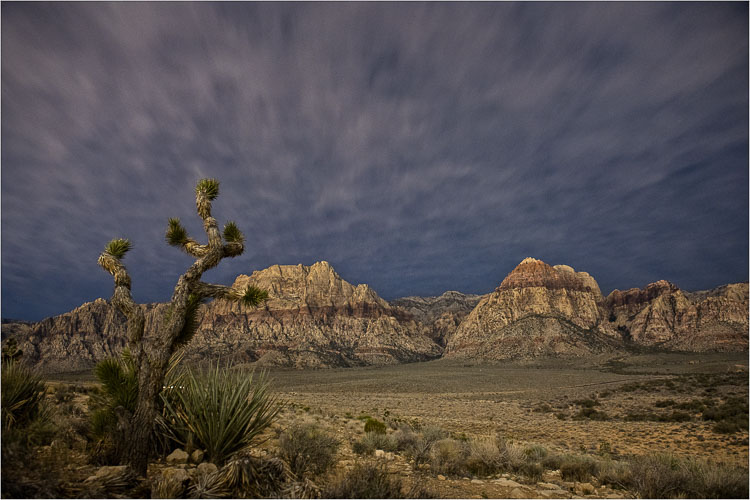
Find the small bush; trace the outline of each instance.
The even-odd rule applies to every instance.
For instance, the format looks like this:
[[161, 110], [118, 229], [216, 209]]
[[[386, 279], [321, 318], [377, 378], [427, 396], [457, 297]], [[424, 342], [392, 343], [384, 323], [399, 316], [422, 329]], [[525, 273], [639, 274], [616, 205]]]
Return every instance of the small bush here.
[[545, 403], [541, 403], [535, 407], [532, 411], [534, 412], [541, 413], [548, 413], [553, 411], [552, 407], [549, 404]]
[[396, 449], [400, 451], [406, 450], [414, 446], [419, 438], [419, 436], [415, 433], [409, 429], [401, 428], [392, 434], [396, 442]]
[[425, 441], [429, 443], [433, 443], [448, 437], [448, 432], [438, 426], [426, 426], [420, 431]]
[[306, 474], [319, 474], [324, 472], [334, 464], [336, 455], [339, 445], [338, 441], [321, 430], [314, 424], [296, 425], [280, 435], [280, 457], [289, 464], [291, 471], [300, 477]]
[[574, 419], [579, 420], [586, 418], [587, 419], [599, 421], [604, 421], [609, 420], [609, 416], [605, 412], [596, 410], [592, 408], [588, 407], [583, 407], [574, 417]]
[[604, 460], [599, 463], [597, 473], [597, 477], [602, 484], [607, 484], [621, 488], [627, 488], [632, 482], [632, 471], [628, 464], [612, 460]]
[[502, 457], [499, 449], [494, 439], [490, 438], [476, 438], [469, 441], [468, 446], [468, 456], [466, 459], [466, 467], [472, 474], [485, 476], [495, 473], [502, 469]]
[[382, 434], [375, 432], [367, 432], [363, 438], [353, 444], [352, 447], [353, 452], [362, 455], [371, 455], [377, 448], [385, 451], [392, 452], [398, 450], [398, 444], [396, 440], [392, 435]]
[[364, 428], [365, 433], [369, 433], [386, 434], [387, 427], [386, 427], [385, 423], [373, 418], [368, 418], [365, 423]]
[[563, 456], [558, 454], [551, 454], [542, 459], [542, 464], [545, 468], [555, 470], [560, 469], [563, 462]]
[[592, 408], [595, 406], [599, 405], [599, 401], [592, 399], [585, 399], [581, 400], [574, 400], [573, 403], [580, 406], [584, 408]]
[[544, 471], [544, 467], [538, 463], [528, 462], [521, 465], [517, 470], [517, 472], [526, 477], [529, 481], [534, 482], [541, 481]]
[[501, 454], [502, 468], [509, 470], [518, 470], [526, 461], [526, 457], [523, 446], [498, 436], [496, 439], [496, 444]]
[[450, 438], [446, 438], [435, 442], [432, 447], [430, 453], [430, 463], [433, 471], [446, 474], [459, 474], [464, 468], [464, 464], [466, 456], [466, 451], [464, 446], [459, 442]]
[[548, 451], [543, 445], [534, 444], [524, 449], [524, 454], [527, 460], [534, 462], [539, 462], [543, 460], [548, 455]]
[[390, 476], [384, 464], [362, 463], [357, 463], [352, 469], [342, 476], [331, 486], [323, 492], [322, 498], [425, 498], [431, 496], [424, 491], [414, 492], [404, 492], [401, 478]]
[[569, 481], [589, 482], [591, 475], [596, 475], [597, 469], [597, 463], [593, 458], [586, 456], [568, 455], [563, 458], [560, 468], [561, 474], [563, 479]]

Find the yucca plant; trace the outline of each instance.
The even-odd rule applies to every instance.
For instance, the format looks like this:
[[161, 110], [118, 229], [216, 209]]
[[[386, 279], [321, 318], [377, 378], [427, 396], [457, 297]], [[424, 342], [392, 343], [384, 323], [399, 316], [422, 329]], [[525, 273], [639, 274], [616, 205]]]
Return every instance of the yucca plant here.
[[[129, 437], [122, 427], [121, 419], [131, 417], [135, 410], [139, 391], [136, 366], [130, 350], [126, 347], [120, 357], [112, 357], [101, 361], [95, 366], [94, 373], [98, 380], [102, 385], [101, 391], [92, 395], [91, 402], [90, 432], [95, 442], [95, 461], [106, 464], [115, 463], [121, 452], [129, 446]], [[166, 383], [170, 384], [177, 366], [182, 359], [184, 351], [179, 351], [171, 357], [165, 378]]]
[[11, 360], [3, 362], [1, 379], [2, 387], [1, 405], [2, 415], [2, 424], [4, 429], [26, 425], [36, 419], [43, 411], [42, 403], [45, 390], [44, 381], [41, 374], [30, 368]]
[[257, 376], [221, 367], [217, 364], [204, 371], [183, 370], [172, 384], [175, 388], [161, 393], [164, 406], [163, 432], [170, 438], [184, 445], [192, 444], [203, 449], [211, 462], [221, 464], [232, 454], [252, 444], [256, 439], [272, 422], [280, 410], [280, 406], [269, 391], [269, 384], [264, 374]]

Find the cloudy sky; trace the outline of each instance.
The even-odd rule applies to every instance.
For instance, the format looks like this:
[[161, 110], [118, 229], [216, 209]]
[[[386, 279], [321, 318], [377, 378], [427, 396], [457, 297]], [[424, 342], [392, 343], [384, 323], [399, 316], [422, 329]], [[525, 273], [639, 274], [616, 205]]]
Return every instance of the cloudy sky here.
[[99, 253], [111, 237], [129, 237], [135, 246], [126, 258], [137, 301], [168, 301], [174, 282], [193, 260], [163, 242], [167, 217], [180, 217], [194, 237], [203, 237], [192, 190], [200, 177], [216, 177], [222, 184], [213, 212], [221, 224], [235, 219], [248, 238], [245, 255], [223, 261], [205, 280], [229, 284], [235, 275], [274, 265], [329, 261], [346, 281], [369, 284], [386, 300], [406, 295], [437, 295], [448, 289], [487, 294], [527, 255], [591, 272], [605, 293], [667, 279], [690, 291], [748, 279], [748, 3], [437, 3], [2, 3], [2, 316], [33, 320], [71, 310], [85, 301], [112, 295], [112, 278], [95, 264]]

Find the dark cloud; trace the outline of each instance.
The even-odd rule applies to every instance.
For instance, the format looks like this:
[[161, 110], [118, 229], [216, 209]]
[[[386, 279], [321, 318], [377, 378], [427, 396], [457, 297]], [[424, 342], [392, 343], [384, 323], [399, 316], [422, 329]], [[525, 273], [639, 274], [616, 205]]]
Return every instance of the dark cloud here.
[[207, 278], [228, 284], [236, 274], [270, 266], [328, 260], [348, 281], [369, 283], [387, 299], [407, 294], [438, 294], [447, 289], [484, 293], [492, 289], [526, 255], [554, 264], [565, 263], [594, 274], [605, 292], [666, 278], [689, 290], [748, 279], [748, 13], [746, 4], [702, 3], [127, 3], [3, 3], [2, 9], [2, 316], [37, 319], [111, 293], [111, 278], [96, 267], [96, 257], [110, 237], [127, 236], [136, 244], [127, 258], [138, 301], [167, 300], [173, 283], [191, 260], [162, 242], [167, 217], [180, 216], [195, 237], [203, 231], [194, 212], [192, 191], [197, 178], [219, 177], [223, 188], [214, 210], [220, 220], [236, 219], [249, 238], [246, 254], [211, 271]]

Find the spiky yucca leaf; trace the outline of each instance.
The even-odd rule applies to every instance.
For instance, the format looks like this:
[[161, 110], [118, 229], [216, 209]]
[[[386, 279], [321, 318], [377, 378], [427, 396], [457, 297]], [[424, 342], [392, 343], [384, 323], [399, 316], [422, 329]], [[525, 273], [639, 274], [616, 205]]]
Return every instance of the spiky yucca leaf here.
[[134, 363], [128, 354], [129, 362], [118, 358], [110, 358], [100, 361], [95, 368], [95, 374], [97, 378], [102, 384], [105, 396], [108, 401], [107, 406], [113, 408], [120, 406], [131, 412], [134, 412], [138, 393], [138, 386], [137, 375], [134, 368]]
[[223, 235], [226, 242], [240, 243], [244, 243], [244, 236], [237, 226], [234, 221], [229, 221], [224, 227]]
[[168, 226], [165, 237], [168, 244], [174, 246], [183, 246], [188, 240], [187, 232], [181, 224], [179, 218], [169, 218], [168, 222]]
[[219, 180], [209, 178], [205, 178], [200, 180], [197, 184], [196, 189], [196, 195], [201, 193], [205, 196], [210, 200], [214, 200], [218, 196], [219, 192]]
[[113, 257], [117, 259], [122, 259], [126, 253], [130, 250], [132, 246], [131, 242], [127, 239], [123, 238], [117, 238], [110, 241], [105, 248], [105, 252]]
[[244, 291], [240, 300], [244, 305], [256, 307], [257, 306], [268, 299], [268, 292], [260, 289], [249, 284]]
[[185, 322], [182, 329], [175, 340], [175, 346], [178, 348], [186, 344], [191, 340], [200, 324], [200, 319], [198, 313], [199, 307], [203, 301], [201, 299], [197, 294], [190, 294], [188, 299], [185, 320]]
[[204, 372], [183, 371], [174, 383], [180, 390], [165, 391], [161, 394], [164, 405], [164, 421], [171, 423], [163, 427], [163, 431], [170, 438], [184, 445], [192, 438], [197, 447], [205, 450], [211, 462], [220, 464], [233, 453], [250, 445], [270, 425], [280, 409], [274, 398], [269, 392], [269, 384], [264, 374], [254, 380], [253, 374], [221, 368], [217, 364]]
[[40, 413], [45, 390], [44, 383], [41, 375], [32, 369], [13, 361], [7, 361], [2, 363], [2, 396], [1, 406], [3, 427], [7, 429], [16, 426], [22, 426], [34, 420]]

